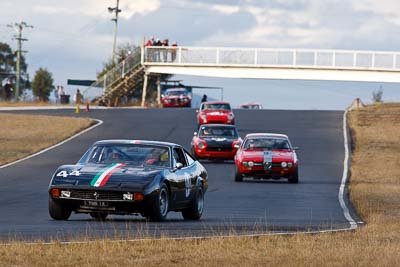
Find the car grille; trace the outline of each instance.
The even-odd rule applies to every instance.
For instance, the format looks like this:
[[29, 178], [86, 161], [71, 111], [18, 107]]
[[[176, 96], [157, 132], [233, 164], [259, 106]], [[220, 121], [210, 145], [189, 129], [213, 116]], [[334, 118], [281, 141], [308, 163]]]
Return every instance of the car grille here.
[[85, 190], [73, 190], [72, 189], [70, 198], [84, 199], [93, 200], [122, 200], [123, 198], [123, 193], [121, 192], [109, 191], [105, 191]]
[[[272, 165], [272, 167], [281, 167], [281, 162], [273, 162]], [[257, 166], [263, 166], [264, 163], [260, 162], [255, 162], [254, 165]]]
[[232, 147], [207, 147], [206, 150], [207, 151], [225, 152], [229, 152], [232, 151]]

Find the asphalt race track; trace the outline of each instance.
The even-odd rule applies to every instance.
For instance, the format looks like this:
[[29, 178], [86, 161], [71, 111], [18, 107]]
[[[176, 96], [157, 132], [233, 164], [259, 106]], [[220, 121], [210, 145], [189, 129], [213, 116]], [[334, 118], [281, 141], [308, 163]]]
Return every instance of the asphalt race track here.
[[[205, 211], [201, 220], [195, 222], [183, 220], [180, 213], [169, 212], [167, 223], [149, 223], [139, 216], [109, 216], [105, 222], [94, 221], [89, 215], [72, 214], [68, 221], [54, 221], [49, 217], [47, 205], [48, 195], [47, 188], [52, 174], [58, 165], [75, 163], [89, 146], [94, 142], [101, 139], [142, 139], [168, 141], [181, 144], [188, 149], [196, 125], [194, 109], [101, 109], [79, 114], [104, 121], [102, 125], [52, 150], [27, 160], [5, 168], [0, 169], [0, 240], [73, 240], [90, 239], [96, 237], [108, 237], [128, 239], [153, 236], [171, 236], [175, 237], [235, 234], [247, 234], [288, 231], [304, 231], [348, 228], [349, 224], [344, 215], [338, 199], [338, 194], [343, 172], [344, 148], [343, 125], [343, 111], [289, 111], [267, 110], [235, 110], [237, 126], [242, 137], [251, 132], [272, 132], [288, 134], [294, 146], [300, 147], [300, 184], [290, 184], [285, 181], [263, 180], [246, 180], [242, 183], [235, 183], [233, 179], [234, 169], [234, 162], [203, 162], [209, 174], [209, 189], [205, 197]], [[74, 110], [21, 111], [12, 113], [20, 113], [74, 116]], [[356, 218], [354, 212], [350, 209], [352, 216]]]

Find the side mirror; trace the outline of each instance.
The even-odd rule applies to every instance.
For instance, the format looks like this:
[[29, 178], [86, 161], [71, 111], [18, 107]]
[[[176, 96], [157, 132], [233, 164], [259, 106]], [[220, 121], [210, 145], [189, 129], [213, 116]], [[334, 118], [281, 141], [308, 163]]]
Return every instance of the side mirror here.
[[179, 162], [177, 163], [176, 164], [175, 168], [179, 170], [179, 169], [183, 168], [183, 164]]
[[298, 150], [300, 150], [300, 148], [298, 147], [293, 147], [293, 149], [297, 151]]
[[199, 134], [196, 132], [194, 132], [193, 135], [196, 136]]
[[196, 113], [200, 112], [198, 111], [200, 110], [196, 109]]

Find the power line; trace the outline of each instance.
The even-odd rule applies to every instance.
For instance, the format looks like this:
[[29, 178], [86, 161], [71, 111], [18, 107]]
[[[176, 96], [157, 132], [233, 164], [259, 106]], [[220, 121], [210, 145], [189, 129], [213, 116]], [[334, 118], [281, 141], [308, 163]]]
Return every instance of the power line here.
[[22, 32], [24, 28], [33, 28], [33, 26], [32, 25], [28, 25], [26, 22], [22, 21], [20, 23], [8, 24], [7, 27], [14, 28], [14, 29], [17, 33], [18, 34], [14, 37], [18, 42], [17, 58], [16, 71], [16, 90], [15, 94], [16, 98], [16, 101], [18, 101], [20, 89], [20, 85], [21, 69], [20, 65], [21, 63], [21, 53], [24, 52], [26, 53], [28, 51], [23, 51], [22, 48], [22, 42], [24, 41], [28, 41], [28, 39], [22, 37]]

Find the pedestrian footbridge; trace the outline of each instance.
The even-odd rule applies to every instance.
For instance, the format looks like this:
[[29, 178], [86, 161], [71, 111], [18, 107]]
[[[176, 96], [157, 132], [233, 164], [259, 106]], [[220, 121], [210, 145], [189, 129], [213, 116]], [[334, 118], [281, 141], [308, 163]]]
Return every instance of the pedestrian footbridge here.
[[99, 99], [103, 101], [122, 96], [143, 84], [142, 101], [143, 106], [146, 98], [147, 79], [149, 75], [170, 74], [192, 75], [229, 78], [274, 79], [319, 80], [344, 81], [377, 82], [385, 82], [400, 83], [400, 52], [362, 51], [339, 50], [301, 49], [240, 48], [220, 47], [141, 47], [98, 81], [92, 86], [103, 87], [103, 95]]

